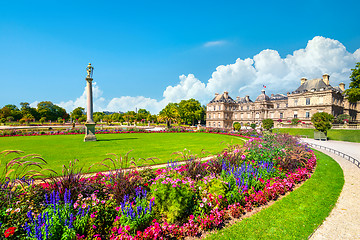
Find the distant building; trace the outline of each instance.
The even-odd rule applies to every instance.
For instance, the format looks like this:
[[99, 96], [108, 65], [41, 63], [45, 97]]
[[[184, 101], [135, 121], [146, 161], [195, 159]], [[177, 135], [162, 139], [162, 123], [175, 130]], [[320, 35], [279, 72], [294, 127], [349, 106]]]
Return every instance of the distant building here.
[[339, 86], [331, 87], [329, 80], [330, 75], [324, 74], [323, 78], [308, 80], [305, 77], [300, 80], [300, 85], [296, 90], [291, 93], [283, 94], [272, 94], [270, 97], [265, 94], [265, 90], [261, 90], [261, 94], [253, 102], [248, 96], [242, 97], [238, 97], [234, 100], [229, 95], [227, 91], [222, 94], [215, 94], [214, 98], [207, 104], [206, 121], [206, 126], [212, 128], [231, 129], [234, 122], [239, 122], [241, 125], [254, 123], [258, 124], [264, 119], [270, 118], [276, 121], [280, 119], [286, 121], [297, 118], [306, 123], [310, 123], [312, 115], [318, 112], [326, 112], [335, 116], [342, 114], [347, 114], [351, 116], [350, 120], [358, 122], [360, 118], [360, 102], [351, 104], [343, 94], [345, 87], [345, 83], [340, 83]]

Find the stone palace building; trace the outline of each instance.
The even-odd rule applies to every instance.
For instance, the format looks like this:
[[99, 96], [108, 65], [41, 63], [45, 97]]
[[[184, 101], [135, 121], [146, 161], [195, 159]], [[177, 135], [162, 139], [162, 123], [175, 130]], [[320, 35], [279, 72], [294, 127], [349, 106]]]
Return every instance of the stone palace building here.
[[331, 86], [329, 80], [330, 76], [324, 73], [323, 78], [308, 80], [305, 77], [300, 80], [301, 85], [296, 90], [291, 93], [283, 94], [272, 94], [268, 97], [263, 89], [254, 102], [248, 96], [242, 97], [238, 97], [234, 100], [229, 95], [227, 91], [222, 94], [215, 94], [214, 98], [207, 104], [206, 119], [206, 127], [226, 129], [232, 129], [233, 123], [238, 122], [242, 125], [254, 123], [260, 124], [263, 119], [272, 118], [274, 122], [280, 119], [283, 121], [288, 121], [294, 118], [297, 118], [306, 123], [310, 123], [312, 115], [318, 112], [326, 112], [335, 116], [342, 114], [347, 114], [351, 116], [350, 120], [358, 122], [360, 118], [360, 102], [351, 104], [343, 94], [346, 85], [342, 83], [335, 87]]

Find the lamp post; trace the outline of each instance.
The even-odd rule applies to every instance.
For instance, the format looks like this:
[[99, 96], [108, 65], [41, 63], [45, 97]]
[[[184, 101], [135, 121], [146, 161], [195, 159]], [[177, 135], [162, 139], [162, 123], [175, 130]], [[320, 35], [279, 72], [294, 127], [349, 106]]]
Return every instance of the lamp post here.
[[93, 119], [93, 97], [92, 93], [93, 69], [95, 69], [91, 66], [90, 62], [86, 69], [87, 71], [86, 82], [87, 80], [87, 120], [85, 124], [85, 133], [84, 142], [92, 141], [96, 141], [95, 130], [95, 123]]

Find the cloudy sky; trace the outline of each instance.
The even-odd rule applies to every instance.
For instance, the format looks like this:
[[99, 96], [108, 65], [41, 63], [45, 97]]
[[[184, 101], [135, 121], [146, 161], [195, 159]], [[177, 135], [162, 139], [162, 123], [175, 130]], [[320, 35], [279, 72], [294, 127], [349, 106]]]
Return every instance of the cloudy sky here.
[[216, 92], [228, 91], [232, 97], [249, 95], [254, 100], [265, 84], [267, 94], [292, 92], [299, 84], [301, 77], [318, 78], [327, 72], [330, 76], [330, 84], [337, 85], [342, 81], [348, 86], [351, 69], [360, 61], [360, 33], [358, 29], [358, 11], [360, 4], [356, 1], [304, 1], [297, 3], [290, 1], [259, 1], [255, 2], [231, 1], [111, 1], [93, 1], [0, 1], [0, 106], [28, 102], [34, 105], [40, 101], [51, 101], [71, 111], [75, 107], [86, 106], [85, 86], [86, 66], [90, 61], [94, 67], [94, 111], [125, 111], [146, 108], [155, 114], [170, 102], [177, 102], [183, 99], [195, 98], [205, 104], [211, 100]]

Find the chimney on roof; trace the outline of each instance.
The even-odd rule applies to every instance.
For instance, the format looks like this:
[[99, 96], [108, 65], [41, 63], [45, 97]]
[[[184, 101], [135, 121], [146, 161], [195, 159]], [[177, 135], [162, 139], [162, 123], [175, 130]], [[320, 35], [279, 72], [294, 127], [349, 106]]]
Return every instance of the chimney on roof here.
[[340, 83], [339, 86], [339, 88], [343, 91], [345, 91], [345, 84], [344, 83]]
[[245, 99], [248, 103], [249, 101], [250, 100], [248, 95], [247, 96], [246, 94]]
[[228, 92], [226, 90], [224, 93], [224, 97], [227, 98], [228, 98]]
[[329, 85], [329, 77], [331, 77], [327, 74], [324, 74], [323, 77], [323, 82], [327, 85]]
[[216, 93], [215, 92], [215, 96], [218, 96], [220, 94]]
[[240, 101], [240, 97], [238, 95], [236, 98], [236, 101]]
[[308, 80], [304, 77], [302, 78], [301, 79], [301, 85], [302, 85]]
[[271, 97], [274, 97], [274, 94], [271, 94]]

